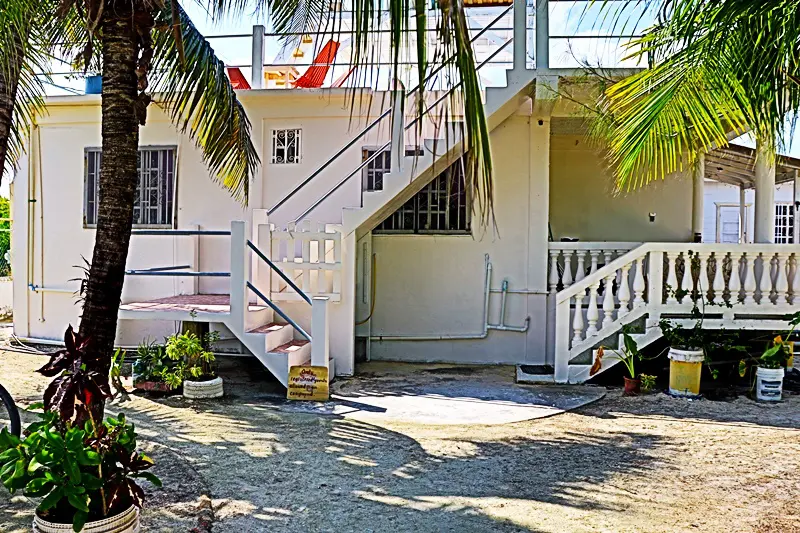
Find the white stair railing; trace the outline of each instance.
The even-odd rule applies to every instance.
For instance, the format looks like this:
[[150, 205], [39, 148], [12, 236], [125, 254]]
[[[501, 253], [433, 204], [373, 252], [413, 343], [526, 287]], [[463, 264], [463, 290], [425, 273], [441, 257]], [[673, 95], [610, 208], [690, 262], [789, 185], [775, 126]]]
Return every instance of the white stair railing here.
[[763, 244], [742, 245], [732, 244], [647, 243], [617, 258], [555, 294], [555, 378], [557, 382], [567, 382], [570, 361], [620, 331], [623, 326], [646, 315], [648, 327], [656, 327], [658, 320], [665, 314], [688, 322], [694, 307], [701, 307], [708, 318], [703, 321], [703, 328], [750, 329], [779, 330], [785, 326], [785, 316], [800, 309], [798, 270], [798, 254], [785, 245]]

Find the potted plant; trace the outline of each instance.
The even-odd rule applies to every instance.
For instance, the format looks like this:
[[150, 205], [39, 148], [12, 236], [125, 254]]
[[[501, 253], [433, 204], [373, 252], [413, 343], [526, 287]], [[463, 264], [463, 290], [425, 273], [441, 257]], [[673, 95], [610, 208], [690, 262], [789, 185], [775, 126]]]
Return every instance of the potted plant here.
[[33, 522], [33, 532], [91, 531], [95, 533], [131, 533], [139, 531], [139, 512], [144, 500], [144, 493], [138, 482], [143, 479], [160, 486], [159, 478], [147, 471], [153, 466], [153, 461], [137, 451], [135, 428], [121, 415], [115, 418], [102, 419], [104, 399], [111, 396], [106, 358], [88, 356], [88, 340], [80, 337], [69, 327], [65, 336], [66, 349], [52, 354], [50, 361], [37, 371], [54, 379], [44, 392], [44, 402], [33, 408], [44, 408], [39, 421], [28, 426], [22, 440], [4, 430], [0, 434], [0, 480], [11, 493], [22, 490], [29, 497], [40, 499]]
[[[761, 356], [757, 359], [756, 380], [756, 399], [760, 401], [775, 402], [782, 400], [782, 391], [785, 369], [789, 355], [789, 348], [782, 335], [778, 335], [770, 341]], [[789, 320], [790, 330], [785, 333], [786, 338], [790, 337], [800, 323], [800, 311], [791, 316]], [[740, 362], [740, 369], [744, 366]]]
[[[612, 349], [608, 349], [611, 353], [611, 358], [621, 361], [624, 365], [630, 377], [624, 375], [624, 389], [623, 394], [626, 396], [638, 395], [641, 391], [641, 380], [636, 378], [635, 365], [635, 359], [642, 359], [637, 343], [628, 332], [623, 331], [624, 347], [620, 350]], [[602, 366], [602, 359], [605, 355], [607, 348], [600, 346], [596, 351], [595, 359], [590, 370], [590, 376], [594, 375], [600, 371]]]
[[653, 391], [655, 387], [658, 376], [645, 374], [640, 374], [639, 378], [641, 382], [641, 391], [646, 394], [647, 394]]
[[223, 379], [216, 375], [212, 366], [215, 360], [213, 353], [205, 347], [210, 346], [219, 338], [217, 332], [207, 333], [202, 340], [192, 332], [186, 332], [178, 335], [174, 335], [167, 339], [165, 352], [168, 358], [174, 362], [174, 367], [164, 373], [164, 378], [167, 384], [174, 389], [183, 386], [183, 396], [193, 399], [216, 398], [223, 396]]
[[674, 396], [692, 397], [699, 396], [702, 365], [705, 360], [705, 352], [703, 348], [703, 341], [702, 318], [698, 318], [692, 328], [687, 329], [667, 319], [662, 319], [659, 323], [659, 327], [670, 346], [668, 356], [670, 360], [669, 393]]
[[165, 380], [165, 376], [170, 370], [170, 360], [165, 353], [164, 347], [159, 345], [154, 342], [143, 342], [137, 348], [137, 359], [132, 366], [132, 376], [134, 387], [139, 390], [155, 392], [167, 392], [174, 389]]

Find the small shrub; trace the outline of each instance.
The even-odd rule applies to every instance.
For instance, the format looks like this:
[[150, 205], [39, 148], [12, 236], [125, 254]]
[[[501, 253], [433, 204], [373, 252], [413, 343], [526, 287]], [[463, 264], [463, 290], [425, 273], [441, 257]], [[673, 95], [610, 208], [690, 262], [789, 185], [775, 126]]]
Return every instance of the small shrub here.
[[182, 385], [185, 380], [198, 381], [207, 381], [216, 378], [213, 368], [215, 358], [212, 352], [206, 349], [206, 346], [210, 346], [220, 338], [216, 332], [205, 334], [202, 340], [193, 333], [189, 332], [172, 336], [167, 339], [165, 354], [174, 363], [174, 367], [163, 374], [164, 380], [170, 387], [176, 388]]

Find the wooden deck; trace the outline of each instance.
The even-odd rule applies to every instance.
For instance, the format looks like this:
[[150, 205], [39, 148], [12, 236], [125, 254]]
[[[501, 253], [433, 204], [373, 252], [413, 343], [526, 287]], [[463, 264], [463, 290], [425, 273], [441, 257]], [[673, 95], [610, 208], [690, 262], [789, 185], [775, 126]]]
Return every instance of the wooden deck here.
[[[199, 294], [195, 295], [180, 295], [148, 300], [136, 301], [124, 303], [120, 306], [120, 319], [171, 319], [187, 321], [198, 320], [198, 321], [221, 320], [230, 313], [230, 297], [226, 294]], [[267, 306], [250, 303], [248, 311], [255, 312], [265, 310]]]

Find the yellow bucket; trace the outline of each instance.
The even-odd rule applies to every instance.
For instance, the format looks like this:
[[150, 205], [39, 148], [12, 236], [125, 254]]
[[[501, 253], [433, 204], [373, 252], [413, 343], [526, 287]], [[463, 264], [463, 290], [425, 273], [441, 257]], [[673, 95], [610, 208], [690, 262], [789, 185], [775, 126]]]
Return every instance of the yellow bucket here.
[[699, 395], [700, 391], [700, 387], [702, 364], [704, 359], [703, 350], [683, 350], [671, 348], [669, 352], [670, 365], [669, 388], [670, 394], [677, 396], [685, 396], [690, 397]]

